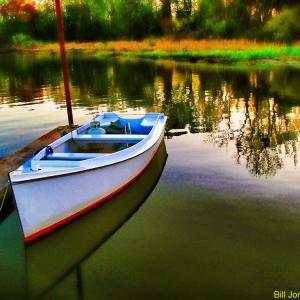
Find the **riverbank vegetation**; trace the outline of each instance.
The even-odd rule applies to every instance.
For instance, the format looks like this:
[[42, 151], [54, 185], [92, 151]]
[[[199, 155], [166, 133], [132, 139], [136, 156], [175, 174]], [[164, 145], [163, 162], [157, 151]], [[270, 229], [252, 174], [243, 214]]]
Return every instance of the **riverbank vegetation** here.
[[132, 56], [156, 58], [174, 58], [185, 59], [193, 61], [199, 60], [214, 61], [239, 61], [265, 59], [276, 59], [281, 60], [290, 59], [300, 59], [300, 47], [296, 44], [292, 46], [286, 46], [283, 44], [274, 43], [254, 42], [243, 40], [201, 40], [199, 41], [186, 39], [177, 41], [171, 40], [148, 40], [140, 42], [131, 42], [117, 41], [98, 44], [97, 49], [99, 55], [108, 54], [113, 55]]
[[[63, 2], [63, 10], [65, 34], [66, 40], [73, 43], [69, 44], [69, 48], [98, 51], [100, 55], [129, 55], [158, 58], [188, 58], [192, 60], [221, 58], [225, 60], [270, 59], [298, 59], [300, 55], [300, 49], [297, 43], [300, 33], [300, 6], [299, 1], [293, 0], [282, 1], [278, 0], [267, 1], [215, 0], [107, 0], [100, 1], [94, 0], [68, 0]], [[55, 13], [52, 1], [14, 0], [0, 0], [0, 40], [2, 48], [19, 50], [24, 48], [38, 50], [57, 49], [52, 43], [56, 42], [57, 36]]]
[[[158, 59], [171, 59], [193, 61], [218, 62], [222, 63], [245, 62], [256, 63], [256, 61], [268, 60], [268, 63], [294, 61], [300, 61], [300, 44], [296, 43], [291, 46], [278, 43], [253, 42], [246, 40], [194, 40], [186, 39], [182, 40], [160, 39], [151, 39], [140, 41], [120, 41], [98, 42], [70, 42], [66, 43], [66, 47], [69, 51], [93, 53], [97, 56], [109, 56], [136, 57]], [[18, 51], [28, 51], [33, 52], [46, 51], [54, 53], [59, 51], [59, 45], [56, 43], [47, 43], [39, 41], [23, 39], [19, 37], [20, 44], [15, 45], [14, 49]]]

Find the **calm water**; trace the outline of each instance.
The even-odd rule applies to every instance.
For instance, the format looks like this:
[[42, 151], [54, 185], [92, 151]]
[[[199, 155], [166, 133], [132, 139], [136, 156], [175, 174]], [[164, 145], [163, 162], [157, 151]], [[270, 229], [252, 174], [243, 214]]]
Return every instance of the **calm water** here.
[[[75, 122], [79, 124], [90, 119], [96, 112], [109, 110], [128, 111], [162, 111], [168, 115], [168, 135], [165, 141], [169, 156], [159, 182], [147, 199], [162, 171], [165, 155], [163, 149], [156, 162], [139, 182], [102, 207], [29, 247], [24, 247], [15, 211], [0, 222], [0, 298], [7, 299], [223, 299], [273, 299], [273, 290], [299, 290], [300, 266], [300, 187], [299, 182], [300, 70], [291, 66], [266, 67], [261, 69], [208, 66], [184, 63], [133, 60], [101, 59], [77, 54], [70, 56], [71, 93], [73, 97]], [[18, 54], [0, 56], [0, 157], [4, 157], [56, 126], [66, 124], [66, 117], [59, 61], [57, 55], [43, 54]], [[187, 133], [179, 136], [174, 135], [174, 128]]]

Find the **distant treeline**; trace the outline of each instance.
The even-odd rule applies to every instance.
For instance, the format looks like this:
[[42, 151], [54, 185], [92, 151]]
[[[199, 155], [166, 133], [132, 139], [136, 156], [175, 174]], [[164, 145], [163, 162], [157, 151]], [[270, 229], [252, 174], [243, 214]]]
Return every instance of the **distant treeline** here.
[[[124, 39], [138, 40], [148, 38], [166, 36], [176, 38], [193, 38], [197, 39], [206, 38], [244, 38], [248, 39], [292, 42], [300, 39], [300, 5], [299, 0], [156, 0], [68, 0], [62, 1], [64, 13], [64, 22], [66, 39], [70, 41], [90, 41]], [[53, 1], [49, 0], [34, 2], [30, 0], [0, 0], [0, 41], [18, 43], [18, 37], [29, 36], [34, 39], [49, 41], [56, 39], [57, 34]]]

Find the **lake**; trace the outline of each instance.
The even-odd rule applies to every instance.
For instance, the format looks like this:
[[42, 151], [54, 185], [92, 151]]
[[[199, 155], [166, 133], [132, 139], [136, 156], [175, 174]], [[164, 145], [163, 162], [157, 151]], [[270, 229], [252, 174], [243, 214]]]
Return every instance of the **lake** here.
[[[155, 161], [137, 182], [109, 202], [32, 245], [24, 247], [16, 210], [11, 212], [0, 219], [0, 299], [227, 299], [273, 299], [274, 291], [299, 291], [300, 265], [300, 187], [299, 183], [300, 69], [291, 65], [227, 66], [181, 62], [97, 57], [73, 52], [69, 56], [69, 67], [75, 124], [81, 124], [89, 120], [97, 113], [107, 111], [133, 112], [162, 111], [168, 116], [165, 142], [168, 158], [163, 148]], [[42, 53], [1, 54], [0, 64], [0, 158], [7, 156], [55, 127], [67, 123], [67, 117], [59, 58], [58, 54]]]

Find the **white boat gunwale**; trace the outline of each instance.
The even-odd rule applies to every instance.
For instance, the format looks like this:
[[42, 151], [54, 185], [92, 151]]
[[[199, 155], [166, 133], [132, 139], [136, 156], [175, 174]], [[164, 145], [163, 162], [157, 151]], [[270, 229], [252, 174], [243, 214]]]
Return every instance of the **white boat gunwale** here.
[[[133, 158], [141, 156], [143, 153], [147, 151], [156, 146], [156, 144], [153, 144], [151, 147], [140, 153], [132, 157], [122, 160], [111, 163], [103, 166], [95, 167], [91, 167], [87, 169], [82, 169], [75, 171], [59, 174], [51, 175], [47, 175], [47, 177], [44, 176], [42, 177], [30, 179], [19, 181], [12, 182], [10, 177], [9, 176], [9, 180], [12, 185], [22, 184], [22, 183], [35, 181], [46, 180], [49, 178], [53, 178], [65, 176], [70, 176], [74, 174], [75, 173], [81, 173], [88, 172], [92, 170], [100, 169], [104, 168], [108, 168], [113, 165], [121, 163], [129, 160]], [[154, 156], [155, 156], [155, 152], [153, 156], [151, 159], [148, 163], [150, 163]], [[76, 168], [68, 169], [66, 170], [72, 170]], [[148, 165], [147, 163], [146, 166]]]
[[[49, 170], [23, 173], [22, 170], [18, 169], [10, 173], [9, 177], [11, 184], [20, 184], [24, 182], [40, 180], [54, 177], [72, 175], [70, 174], [85, 172], [90, 170], [102, 168], [131, 159], [140, 155], [154, 146], [160, 137], [165, 125], [167, 117], [160, 113], [156, 113], [157, 117], [150, 132], [141, 140], [134, 145], [128, 148], [112, 153], [78, 161], [66, 161], [68, 164], [57, 170]], [[52, 148], [56, 148], [67, 141], [77, 137], [82, 132], [88, 128], [90, 124], [90, 121], [80, 127], [53, 142], [54, 143], [49, 144]], [[46, 148], [44, 148], [36, 154], [31, 160], [31, 165], [37, 165], [41, 164], [41, 159], [45, 156]], [[130, 135], [134, 137], [134, 134]], [[59, 161], [63, 163], [63, 160]]]

